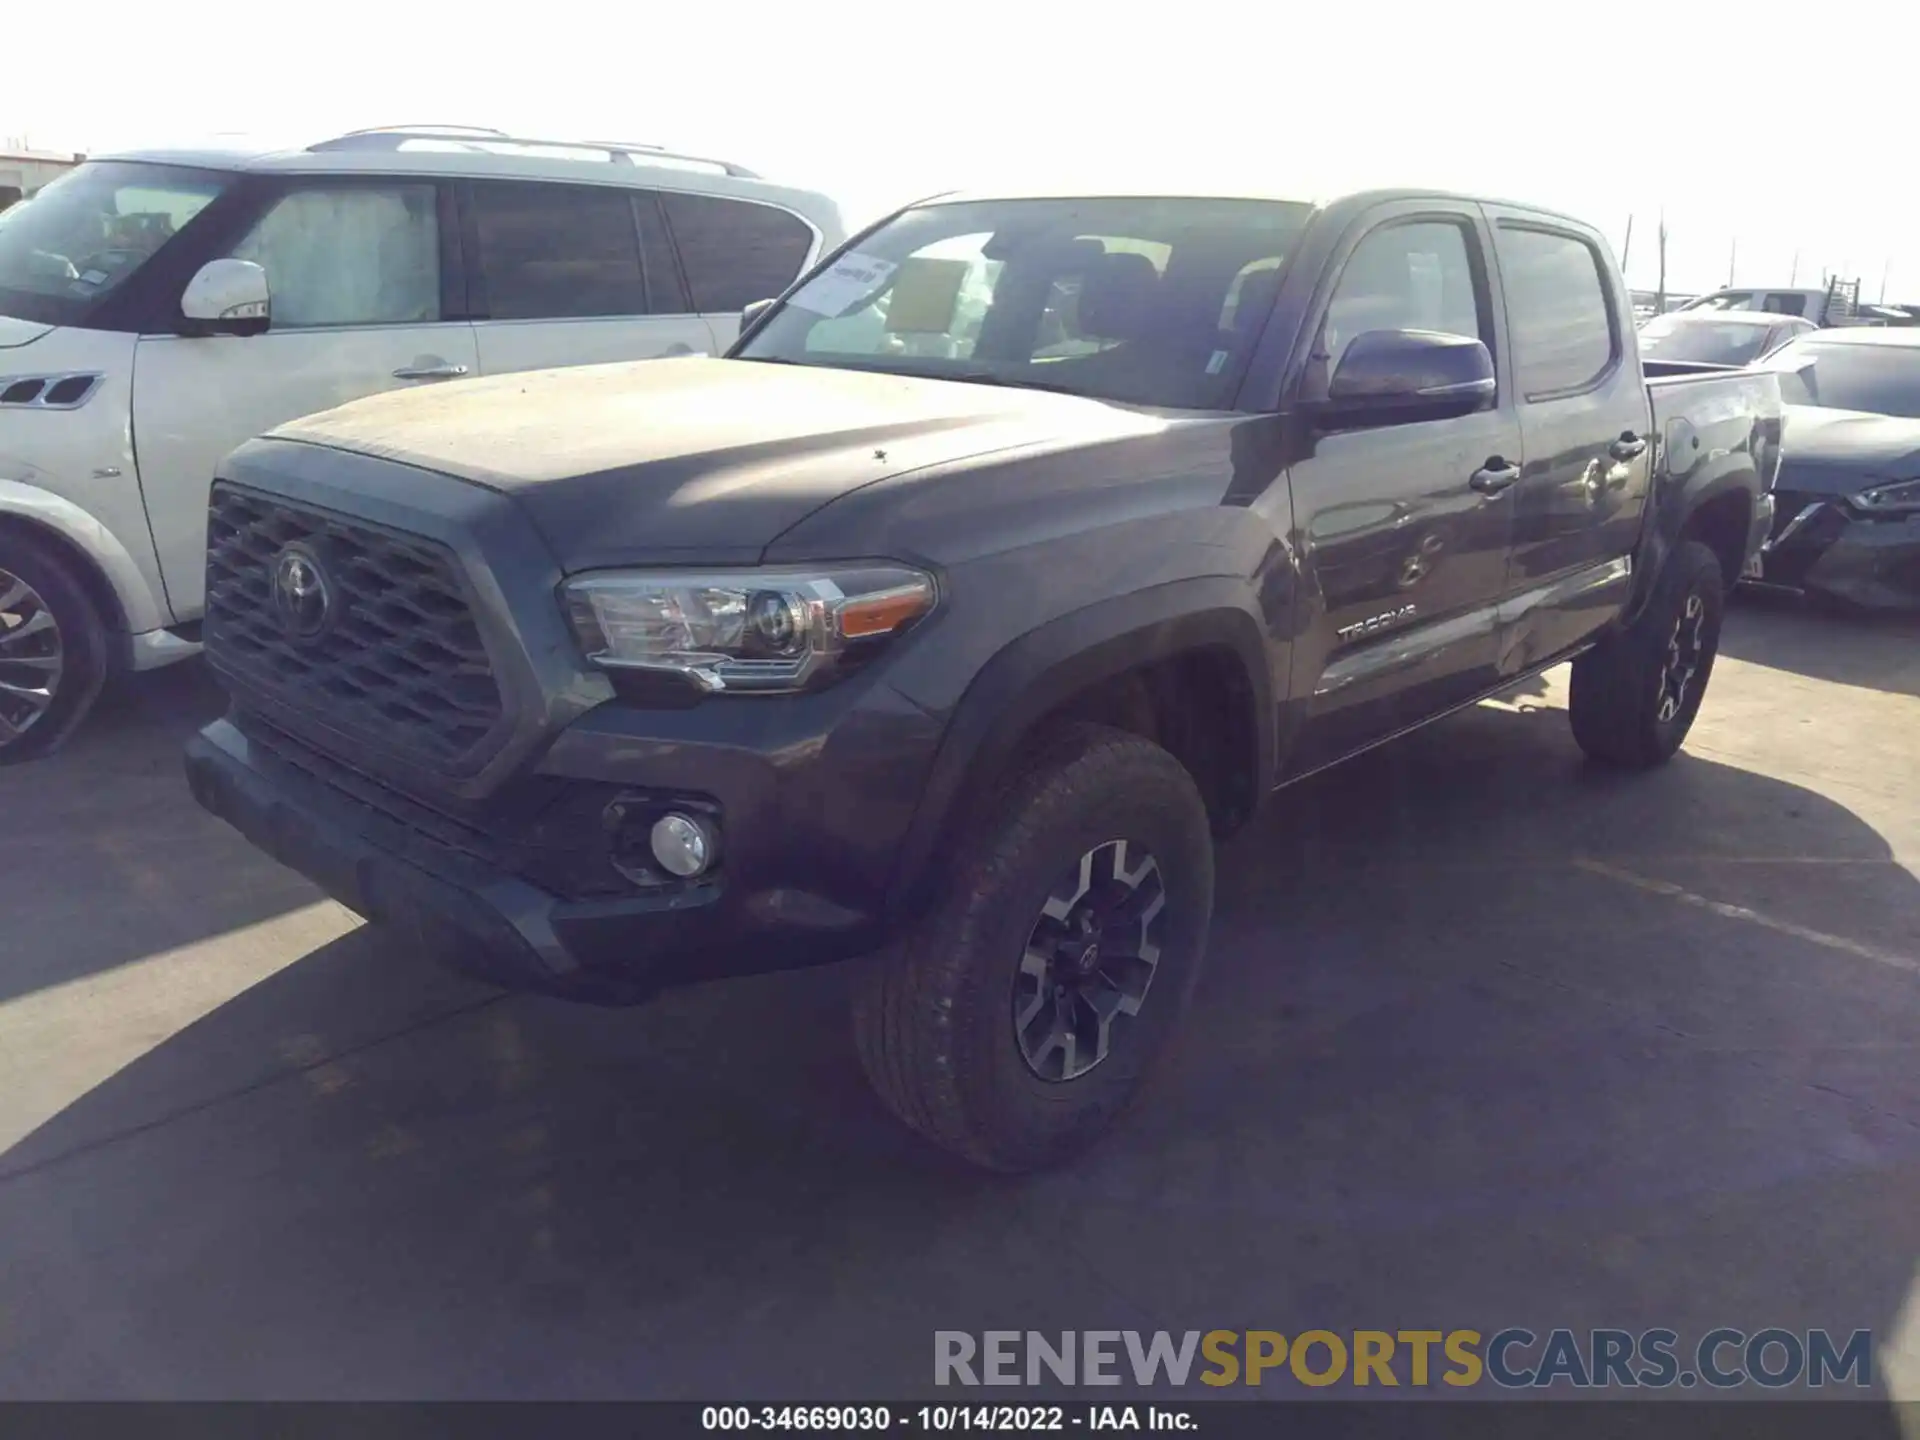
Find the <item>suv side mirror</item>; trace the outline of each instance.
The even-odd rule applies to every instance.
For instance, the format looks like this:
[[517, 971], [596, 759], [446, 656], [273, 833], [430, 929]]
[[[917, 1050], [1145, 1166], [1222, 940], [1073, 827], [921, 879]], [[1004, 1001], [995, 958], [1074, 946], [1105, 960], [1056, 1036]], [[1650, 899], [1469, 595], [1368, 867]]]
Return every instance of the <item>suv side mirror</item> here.
[[775, 304], [775, 299], [768, 298], [755, 301], [745, 306], [741, 313], [740, 329], [742, 334], [749, 328]]
[[1330, 381], [1325, 408], [1328, 418], [1341, 426], [1399, 423], [1464, 415], [1486, 408], [1496, 399], [1497, 383], [1491, 353], [1479, 339], [1455, 334], [1412, 329], [1367, 331], [1356, 336], [1348, 345]]
[[258, 263], [230, 258], [211, 260], [194, 275], [182, 294], [181, 307], [185, 333], [196, 335], [253, 335], [265, 332], [270, 326], [271, 301], [266, 271]]

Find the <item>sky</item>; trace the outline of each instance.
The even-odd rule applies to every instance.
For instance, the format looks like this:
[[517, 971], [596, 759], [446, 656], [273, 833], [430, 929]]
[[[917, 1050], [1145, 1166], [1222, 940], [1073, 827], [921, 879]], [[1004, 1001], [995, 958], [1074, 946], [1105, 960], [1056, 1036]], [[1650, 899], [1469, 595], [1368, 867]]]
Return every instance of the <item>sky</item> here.
[[[933, 191], [1127, 174], [1315, 197], [1378, 184], [1435, 185], [1554, 206], [1597, 224], [1626, 255], [1630, 283], [1651, 289], [1657, 273], [1656, 227], [1667, 218], [1667, 288], [1692, 292], [1728, 283], [1817, 285], [1826, 270], [1862, 280], [1862, 297], [1920, 301], [1920, 191], [1908, 163], [1916, 108], [1897, 78], [1920, 41], [1920, 7], [1832, 0], [1818, 7], [1620, 0], [1588, 12], [1486, 0], [1291, 5], [1210, 0], [969, 0], [963, 4], [597, 3], [493, 8], [333, 0], [322, 6], [175, 0], [164, 6], [103, 12], [100, 26], [76, 27], [56, 7], [30, 6], [0, 22], [0, 144], [95, 152], [229, 137], [298, 145], [365, 125], [432, 122], [489, 125], [541, 137], [643, 140], [738, 160], [771, 178], [829, 191], [854, 223]], [[1888, 57], [1888, 79], [1874, 78], [1873, 57]]]

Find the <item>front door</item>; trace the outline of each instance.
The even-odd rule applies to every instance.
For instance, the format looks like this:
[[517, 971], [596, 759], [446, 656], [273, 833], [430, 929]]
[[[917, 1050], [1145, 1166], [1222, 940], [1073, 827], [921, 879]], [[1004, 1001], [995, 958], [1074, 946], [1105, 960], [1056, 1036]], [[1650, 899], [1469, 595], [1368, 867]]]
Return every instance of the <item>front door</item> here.
[[[1294, 646], [1293, 694], [1311, 697], [1290, 771], [1312, 770], [1492, 688], [1496, 669], [1499, 604], [1505, 588], [1513, 513], [1512, 486], [1520, 474], [1522, 433], [1503, 367], [1495, 406], [1469, 415], [1321, 435], [1290, 471], [1298, 551], [1320, 605]], [[1475, 336], [1499, 354], [1484, 227], [1476, 211], [1411, 202], [1390, 208], [1352, 249], [1339, 274], [1319, 330], [1314, 365], [1331, 376], [1354, 335], [1374, 330], [1419, 329]]]
[[275, 197], [231, 254], [263, 265], [273, 300], [270, 330], [255, 337], [142, 336], [135, 350], [133, 401], [134, 451], [164, 581], [174, 615], [184, 622], [203, 610], [207, 495], [221, 459], [245, 440], [288, 421], [391, 388], [439, 383], [477, 371], [474, 330], [465, 320], [445, 321], [440, 197], [433, 182], [330, 180], [296, 186]]
[[1515, 492], [1514, 545], [1501, 674], [1518, 675], [1554, 659], [1587, 637], [1623, 602], [1632, 584], [1628, 557], [1635, 552], [1653, 460], [1648, 397], [1639, 369], [1627, 353], [1631, 320], [1616, 300], [1625, 293], [1609, 260], [1590, 236], [1554, 221], [1496, 208], [1491, 210], [1527, 464]]

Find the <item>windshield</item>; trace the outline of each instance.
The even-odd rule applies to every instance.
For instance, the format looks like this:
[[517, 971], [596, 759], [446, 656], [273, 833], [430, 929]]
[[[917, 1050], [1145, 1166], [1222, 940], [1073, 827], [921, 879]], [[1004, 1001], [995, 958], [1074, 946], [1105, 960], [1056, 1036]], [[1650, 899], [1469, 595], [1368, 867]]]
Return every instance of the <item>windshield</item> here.
[[744, 358], [1063, 390], [1086, 396], [1172, 408], [1228, 408], [1277, 291], [1282, 264], [1311, 211], [1306, 204], [1244, 200], [1099, 198], [1006, 200], [931, 205], [903, 212], [810, 278], [736, 354]]
[[215, 172], [143, 163], [110, 161], [86, 164], [52, 182], [35, 196], [0, 213], [0, 313], [56, 325], [81, 323], [94, 306], [133, 276], [143, 263], [229, 184], [232, 177]]
[[1642, 356], [1666, 360], [1727, 365], [1745, 365], [1759, 357], [1772, 330], [1768, 325], [1681, 319], [1673, 316], [1660, 316], [1649, 320], [1639, 331]]
[[1837, 343], [1810, 337], [1791, 342], [1766, 360], [1763, 367], [1780, 372], [1781, 399], [1788, 404], [1816, 406], [1906, 417], [1920, 417], [1920, 346]]

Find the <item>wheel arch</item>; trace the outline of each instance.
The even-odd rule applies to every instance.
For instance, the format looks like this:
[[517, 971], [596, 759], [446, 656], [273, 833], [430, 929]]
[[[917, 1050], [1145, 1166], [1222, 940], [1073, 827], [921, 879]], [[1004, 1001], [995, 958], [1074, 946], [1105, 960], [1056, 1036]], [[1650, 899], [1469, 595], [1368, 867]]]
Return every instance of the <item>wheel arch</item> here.
[[1751, 468], [1728, 473], [1700, 486], [1674, 486], [1674, 493], [1655, 507], [1635, 561], [1635, 589], [1622, 622], [1630, 624], [1642, 613], [1655, 592], [1664, 567], [1683, 544], [1697, 540], [1707, 545], [1721, 562], [1728, 591], [1738, 579], [1750, 545], [1757, 500]]
[[45, 546], [69, 566], [99, 608], [104, 624], [123, 644], [128, 636], [164, 627], [171, 618], [126, 546], [101, 522], [73, 502], [37, 486], [0, 477], [0, 533], [13, 533]]
[[[906, 835], [888, 899], [889, 917], [897, 919], [925, 901], [938, 874], [935, 858], [957, 840], [982, 797], [1038, 728], [1057, 718], [1120, 719], [1088, 705], [1137, 679], [1141, 686], [1167, 690], [1201, 677], [1222, 687], [1204, 694], [1232, 742], [1222, 772], [1197, 776], [1218, 832], [1233, 829], [1272, 787], [1276, 766], [1275, 685], [1265, 629], [1242, 582], [1221, 577], [1172, 584], [1088, 606], [1028, 631], [1003, 647], [975, 676], [950, 718], [932, 763], [920, 805]], [[1190, 768], [1194, 761], [1180, 754], [1180, 740], [1154, 735]], [[1210, 668], [1182, 672], [1183, 664]]]

